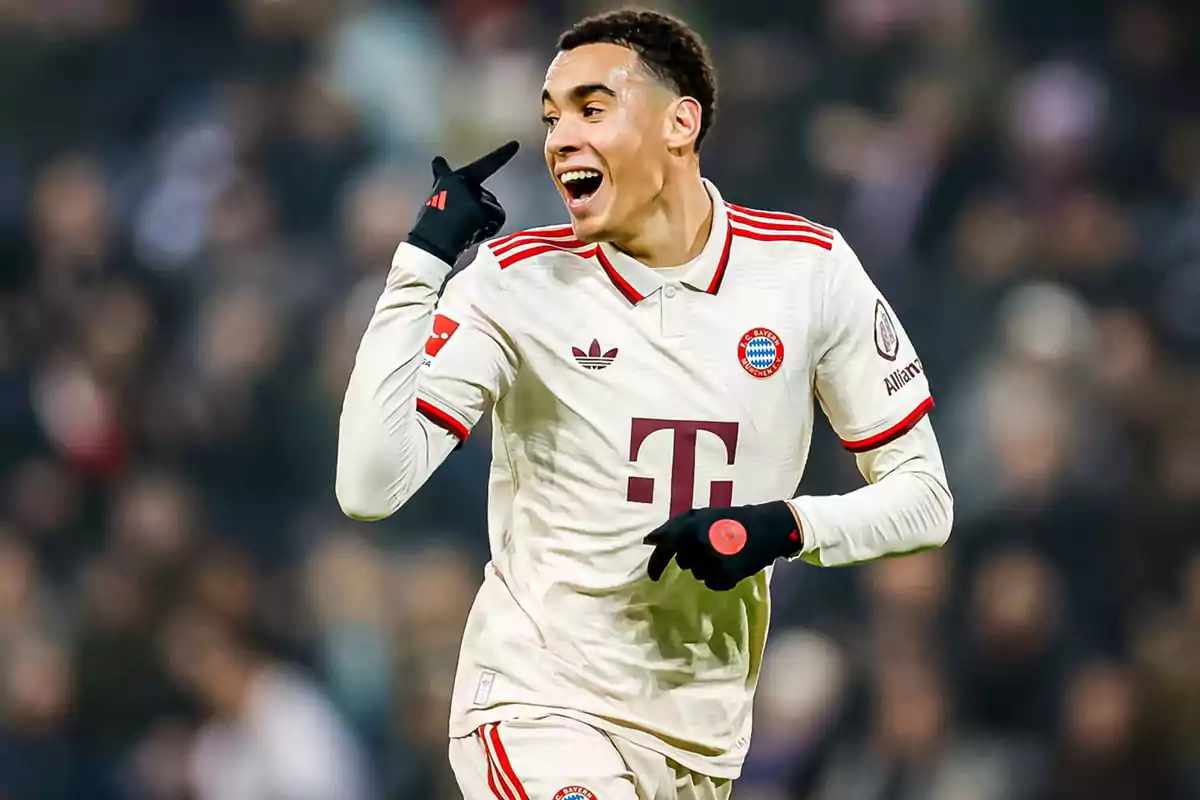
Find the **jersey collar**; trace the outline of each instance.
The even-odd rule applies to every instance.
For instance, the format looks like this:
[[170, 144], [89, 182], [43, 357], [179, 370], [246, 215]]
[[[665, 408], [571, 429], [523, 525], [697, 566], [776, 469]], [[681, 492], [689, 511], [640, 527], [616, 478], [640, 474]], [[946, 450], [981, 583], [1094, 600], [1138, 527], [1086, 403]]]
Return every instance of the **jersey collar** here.
[[[726, 206], [715, 185], [707, 179], [702, 179], [715, 206], [709, 238], [701, 252], [681, 279], [682, 283], [695, 290], [715, 295], [724, 279], [732, 240], [732, 231], [728, 223]], [[596, 255], [601, 267], [620, 293], [634, 305], [662, 288], [665, 281], [658, 271], [645, 265], [606, 242], [598, 245]]]

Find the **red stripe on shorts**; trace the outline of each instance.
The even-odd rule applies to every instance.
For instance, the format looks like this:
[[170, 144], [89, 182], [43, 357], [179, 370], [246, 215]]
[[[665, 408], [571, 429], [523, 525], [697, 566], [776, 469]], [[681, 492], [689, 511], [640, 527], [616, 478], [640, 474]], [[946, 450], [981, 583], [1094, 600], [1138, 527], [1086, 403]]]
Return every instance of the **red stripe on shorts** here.
[[486, 730], [488, 726], [484, 725], [479, 728], [477, 732], [483, 745], [487, 764], [487, 780], [489, 788], [498, 800], [515, 800], [510, 790], [504, 785], [503, 780], [497, 781], [496, 768], [489, 744]]
[[521, 800], [530, 800], [520, 781], [517, 777], [502, 743], [500, 739], [497, 724], [492, 727], [489, 735], [497, 757], [502, 774], [516, 790]]

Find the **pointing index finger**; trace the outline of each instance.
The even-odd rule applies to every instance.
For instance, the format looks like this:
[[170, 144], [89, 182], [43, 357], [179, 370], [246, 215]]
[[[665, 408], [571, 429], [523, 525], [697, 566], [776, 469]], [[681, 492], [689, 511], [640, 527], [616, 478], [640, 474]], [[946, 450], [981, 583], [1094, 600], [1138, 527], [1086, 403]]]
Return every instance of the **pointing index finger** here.
[[518, 141], [510, 141], [489, 153], [459, 169], [458, 174], [470, 183], [480, 185], [511, 160], [519, 148]]

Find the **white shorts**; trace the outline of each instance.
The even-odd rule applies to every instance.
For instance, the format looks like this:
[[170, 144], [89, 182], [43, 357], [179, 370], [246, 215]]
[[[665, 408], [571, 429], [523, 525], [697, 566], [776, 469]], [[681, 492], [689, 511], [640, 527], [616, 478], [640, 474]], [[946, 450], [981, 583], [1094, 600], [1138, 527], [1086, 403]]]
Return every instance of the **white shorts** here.
[[660, 754], [567, 717], [552, 715], [534, 718], [509, 720], [483, 725], [469, 737], [450, 739], [449, 760], [465, 800], [728, 800], [733, 781], [694, 774]]

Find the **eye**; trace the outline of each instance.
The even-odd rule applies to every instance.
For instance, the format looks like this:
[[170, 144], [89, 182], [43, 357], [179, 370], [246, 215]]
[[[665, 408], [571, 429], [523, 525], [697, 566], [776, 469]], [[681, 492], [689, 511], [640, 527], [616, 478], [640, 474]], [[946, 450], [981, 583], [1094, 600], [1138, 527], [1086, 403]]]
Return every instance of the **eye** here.
[[557, 121], [557, 117], [549, 115], [543, 115], [541, 119], [543, 126], [548, 129], [552, 129], [554, 125]]
[[602, 107], [595, 105], [588, 105], [583, 109], [582, 116], [586, 118], [594, 116], [602, 112]]

